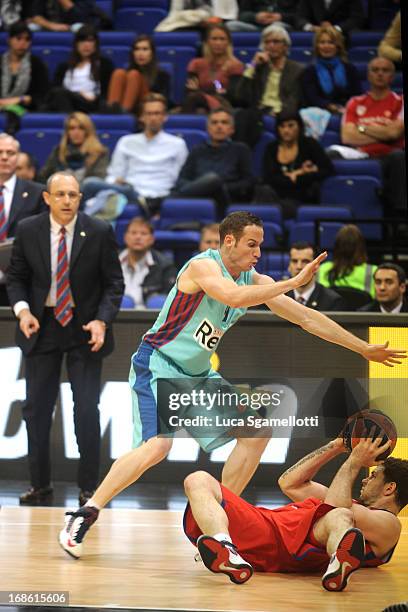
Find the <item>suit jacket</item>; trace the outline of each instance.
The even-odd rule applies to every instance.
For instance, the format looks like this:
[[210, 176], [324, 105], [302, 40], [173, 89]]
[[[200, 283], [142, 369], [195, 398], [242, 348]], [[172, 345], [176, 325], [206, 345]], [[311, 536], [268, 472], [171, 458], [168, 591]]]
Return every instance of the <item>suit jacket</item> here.
[[151, 253], [153, 257], [154, 263], [149, 269], [149, 271], [143, 282], [142, 290], [144, 302], [150, 296], [156, 293], [168, 293], [176, 281], [177, 271], [171, 260], [155, 249], [151, 249]]
[[[380, 308], [380, 304], [377, 300], [373, 300], [364, 306], [358, 309], [359, 312], [382, 312]], [[402, 313], [407, 313], [408, 311], [408, 302], [405, 298], [403, 301], [402, 307], [400, 311]]]
[[[315, 288], [305, 305], [308, 307], [321, 311], [338, 311], [347, 310], [343, 298], [334, 291], [325, 287], [317, 282]], [[291, 291], [285, 294], [294, 299], [294, 292]]]
[[[113, 350], [113, 338], [111, 324], [119, 309], [124, 288], [123, 279], [116, 241], [111, 226], [104, 221], [90, 217], [79, 211], [75, 227], [70, 262], [70, 283], [78, 326], [75, 340], [86, 345], [89, 339], [89, 333], [82, 330], [82, 326], [92, 320], [99, 319], [107, 323], [105, 342], [101, 350], [95, 353], [95, 357], [104, 357]], [[48, 212], [23, 220], [19, 225], [13, 247], [10, 264], [7, 275], [7, 289], [11, 306], [22, 300], [28, 302], [32, 314], [41, 322], [51, 282], [50, 216]], [[34, 334], [30, 339], [25, 338], [17, 324], [16, 342], [26, 356], [34, 350], [38, 334]]]
[[45, 188], [43, 184], [23, 179], [17, 178], [8, 219], [8, 231], [7, 236], [10, 238], [15, 236], [18, 222], [26, 218], [48, 210], [48, 208], [43, 200], [42, 193]]
[[330, 7], [326, 10], [325, 0], [300, 0], [297, 11], [297, 18], [295, 18], [295, 29], [302, 29], [308, 22], [314, 25], [318, 25], [323, 21], [328, 21], [334, 25], [339, 25], [344, 32], [363, 27], [365, 19], [363, 6], [361, 0], [332, 0]]

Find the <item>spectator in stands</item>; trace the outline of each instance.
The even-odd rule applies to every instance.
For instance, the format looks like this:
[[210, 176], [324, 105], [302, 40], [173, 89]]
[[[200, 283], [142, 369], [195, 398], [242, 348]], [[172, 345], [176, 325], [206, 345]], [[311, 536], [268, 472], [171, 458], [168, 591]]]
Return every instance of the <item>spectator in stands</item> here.
[[406, 288], [406, 275], [404, 270], [400, 265], [393, 263], [383, 263], [379, 265], [374, 274], [375, 294], [376, 299], [359, 309], [360, 311], [371, 312], [379, 312], [393, 314], [401, 313], [408, 313], [408, 303], [405, 296]]
[[[345, 309], [345, 305], [343, 299], [334, 291], [317, 282], [314, 276], [308, 283], [286, 294], [305, 306], [321, 311], [340, 311]], [[298, 274], [305, 266], [315, 258], [316, 252], [315, 246], [306, 241], [299, 241], [292, 244], [289, 251], [290, 258], [289, 263], [288, 270], [292, 278]]]
[[165, 71], [160, 69], [156, 55], [156, 48], [152, 37], [142, 34], [135, 39], [130, 52], [129, 64], [127, 69], [119, 68], [115, 69], [110, 79], [107, 102], [111, 110], [119, 109], [123, 111], [138, 114], [140, 102], [150, 91], [162, 94], [168, 100], [170, 96], [170, 75]]
[[307, 31], [314, 31], [321, 27], [333, 26], [346, 36], [350, 31], [363, 28], [365, 19], [364, 10], [362, 0], [300, 0], [296, 13], [295, 25], [296, 29]]
[[380, 43], [378, 49], [378, 55], [388, 59], [393, 62], [398, 70], [402, 70], [402, 51], [401, 28], [401, 12], [399, 11], [396, 15]]
[[17, 156], [16, 175], [19, 178], [32, 181], [37, 181], [37, 162], [35, 158], [29, 153], [20, 151]]
[[48, 89], [48, 71], [42, 60], [31, 53], [32, 33], [26, 24], [22, 22], [15, 22], [9, 29], [7, 42], [8, 50], [0, 56], [0, 82], [1, 86], [0, 105], [0, 111], [7, 113], [6, 132], [13, 133], [19, 129], [19, 117], [27, 110], [37, 110]]
[[220, 107], [230, 107], [228, 99], [228, 88], [230, 77], [242, 75], [245, 66], [234, 56], [232, 39], [229, 30], [223, 25], [212, 25], [206, 31], [203, 47], [203, 57], [191, 60], [187, 68], [186, 95], [183, 106], [183, 111], [187, 113], [202, 112], [207, 112], [212, 109]]
[[208, 224], [203, 227], [202, 226], [199, 245], [199, 252], [207, 251], [205, 250], [210, 249], [218, 249], [220, 246], [219, 223], [215, 223], [211, 224]]
[[0, 0], [0, 17], [3, 28], [9, 30], [11, 26], [17, 22], [25, 22], [27, 18], [31, 17], [31, 10], [32, 0]]
[[256, 144], [263, 130], [262, 115], [267, 114], [277, 115], [283, 110], [290, 112], [296, 112], [299, 108], [301, 91], [300, 82], [300, 77], [304, 68], [301, 64], [287, 58], [291, 44], [290, 36], [283, 27], [275, 25], [271, 25], [264, 29], [261, 36], [261, 51], [257, 51], [241, 77], [231, 84], [229, 93], [233, 101], [233, 105], [243, 107], [243, 111], [238, 112], [236, 118], [236, 130], [235, 139], [245, 142], [252, 146]]
[[375, 294], [373, 274], [378, 266], [367, 264], [368, 258], [364, 237], [359, 228], [352, 224], [346, 224], [337, 233], [334, 245], [333, 254], [333, 261], [326, 261], [320, 266], [318, 274], [318, 281], [326, 287], [349, 287], [370, 293], [373, 298]]
[[95, 0], [32, 0], [30, 10], [30, 16], [29, 23], [39, 29], [57, 32], [69, 31], [71, 30], [76, 31], [81, 25], [86, 24], [93, 25], [95, 28], [102, 29], [109, 26], [109, 19], [97, 5]]
[[173, 195], [181, 197], [204, 197], [213, 198], [217, 204], [219, 217], [223, 216], [227, 205], [233, 202], [251, 201], [254, 183], [251, 166], [251, 152], [246, 144], [230, 141], [234, 130], [234, 118], [231, 112], [225, 109], [219, 108], [211, 111], [208, 116], [207, 127], [209, 138], [207, 142], [195, 146], [189, 154], [187, 160], [180, 173]]
[[161, 94], [151, 93], [143, 99], [139, 120], [143, 126], [143, 133], [125, 135], [119, 139], [112, 156], [111, 162], [105, 180], [90, 177], [85, 180], [82, 186], [83, 197], [85, 201], [104, 189], [112, 189], [124, 194], [130, 201], [139, 203], [149, 215], [158, 212], [162, 199], [167, 196], [174, 185], [188, 154], [187, 148], [183, 139], [169, 134], [161, 129], [167, 118], [166, 109], [166, 100]]
[[360, 158], [371, 157], [381, 159], [383, 178], [383, 199], [387, 212], [406, 211], [407, 207], [406, 182], [403, 96], [397, 94], [391, 90], [391, 85], [395, 72], [394, 64], [389, 59], [377, 57], [368, 63], [368, 78], [370, 85], [370, 90], [365, 94], [351, 98], [346, 106], [341, 128], [341, 140], [347, 147], [332, 147], [340, 152], [341, 156], [349, 157], [349, 146], [353, 147], [351, 156]]
[[91, 118], [83, 112], [73, 112], [64, 121], [64, 131], [60, 141], [53, 149], [40, 172], [40, 178], [44, 183], [53, 174], [58, 171], [70, 170], [80, 184], [85, 177], [91, 176], [104, 178], [109, 164], [109, 151], [100, 141], [96, 133], [95, 126]]
[[111, 60], [100, 54], [99, 39], [97, 32], [92, 26], [84, 25], [76, 32], [71, 55], [67, 62], [63, 62], [57, 66], [54, 79], [54, 87], [50, 92], [46, 102], [47, 110], [68, 113], [75, 111], [79, 111], [87, 113], [97, 112], [103, 110], [108, 90], [109, 81], [114, 68]]
[[[17, 225], [21, 220], [44, 211], [45, 207], [42, 195], [44, 189], [43, 185], [16, 176], [17, 158], [20, 146], [18, 141], [9, 134], [1, 133], [0, 140], [0, 243], [7, 239], [15, 236]], [[5, 287], [4, 269], [0, 270], [0, 306], [7, 306], [9, 303]]]
[[269, 143], [265, 149], [263, 161], [263, 183], [272, 189], [268, 201], [279, 201], [285, 218], [295, 217], [298, 206], [303, 203], [318, 203], [320, 199], [320, 185], [324, 179], [334, 173], [333, 164], [318, 141], [313, 138], [304, 136], [304, 125], [299, 113], [289, 113], [283, 112], [278, 115], [276, 122], [276, 140]]
[[274, 2], [270, 0], [242, 0], [239, 4], [239, 11], [238, 20], [229, 21], [227, 24], [228, 29], [233, 32], [243, 31], [248, 32], [257, 32], [268, 26], [273, 24], [288, 28], [294, 25], [298, 0], [278, 0]]
[[302, 75], [302, 107], [319, 107], [335, 114], [344, 112], [346, 102], [353, 96], [361, 93], [361, 85], [359, 75], [355, 66], [347, 61], [347, 54], [344, 44], [344, 36], [332, 26], [325, 26], [316, 30], [313, 46], [316, 60], [314, 64], [307, 66]]
[[170, 259], [158, 251], [152, 248], [155, 241], [153, 227], [149, 221], [140, 217], [135, 217], [128, 224], [124, 237], [126, 249], [120, 253], [120, 260], [125, 283], [125, 294], [133, 299], [135, 307], [144, 307], [147, 299], [154, 294], [167, 294], [175, 283], [177, 271]]
[[156, 26], [155, 32], [165, 32], [172, 31], [184, 28], [206, 27], [213, 23], [220, 23], [224, 20], [236, 19], [238, 12], [238, 5], [237, 0], [171, 0], [170, 9], [167, 17]]

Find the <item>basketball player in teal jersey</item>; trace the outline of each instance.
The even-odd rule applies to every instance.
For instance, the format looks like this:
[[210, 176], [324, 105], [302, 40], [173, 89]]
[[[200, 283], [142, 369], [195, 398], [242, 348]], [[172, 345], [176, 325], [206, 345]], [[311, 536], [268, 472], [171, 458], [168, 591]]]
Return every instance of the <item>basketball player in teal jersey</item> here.
[[[270, 277], [258, 273], [253, 269], [260, 257], [263, 238], [262, 220], [247, 212], [235, 212], [227, 216], [220, 226], [220, 251], [209, 250], [194, 257], [180, 270], [176, 281], [154, 325], [144, 336], [137, 352], [133, 355], [130, 374], [134, 415], [134, 448], [115, 461], [106, 477], [86, 505], [74, 512], [67, 513], [65, 527], [60, 533], [60, 545], [73, 557], [80, 557], [84, 535], [97, 518], [99, 511], [118, 493], [137, 480], [145, 471], [165, 458], [172, 445], [172, 438], [159, 436], [158, 413], [161, 407], [157, 405], [157, 379], [193, 381], [194, 377], [221, 378], [211, 367], [210, 358], [222, 336], [246, 311], [248, 307], [265, 303], [276, 314], [300, 326], [310, 333], [361, 354], [364, 358], [393, 366], [404, 356], [405, 351], [390, 349], [385, 345], [370, 345], [355, 336], [321, 313], [300, 304], [282, 294], [309, 282], [326, 256], [322, 253], [293, 278], [275, 283]], [[240, 437], [225, 464], [222, 474], [222, 483], [239, 496], [255, 471], [269, 439], [265, 437]], [[196, 439], [205, 450], [212, 450], [228, 441], [228, 431], [207, 431], [205, 437]]]

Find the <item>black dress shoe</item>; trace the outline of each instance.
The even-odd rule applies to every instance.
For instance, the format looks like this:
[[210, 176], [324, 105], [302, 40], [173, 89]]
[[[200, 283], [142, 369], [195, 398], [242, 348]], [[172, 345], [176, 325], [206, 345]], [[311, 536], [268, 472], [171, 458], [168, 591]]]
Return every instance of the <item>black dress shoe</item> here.
[[41, 504], [48, 503], [52, 500], [53, 495], [53, 491], [52, 487], [37, 488], [32, 487], [28, 490], [19, 497], [19, 503], [23, 505], [37, 505]]
[[88, 500], [91, 499], [94, 493], [94, 491], [82, 490], [80, 490], [78, 500], [79, 498], [79, 502], [80, 506], [81, 506], [85, 505]]

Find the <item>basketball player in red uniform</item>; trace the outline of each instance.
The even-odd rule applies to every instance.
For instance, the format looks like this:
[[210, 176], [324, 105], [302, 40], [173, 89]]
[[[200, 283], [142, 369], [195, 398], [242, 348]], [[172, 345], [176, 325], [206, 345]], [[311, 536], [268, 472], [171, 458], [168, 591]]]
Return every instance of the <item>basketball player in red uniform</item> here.
[[[197, 546], [204, 564], [212, 571], [226, 573], [231, 581], [239, 584], [247, 581], [254, 571], [267, 572], [302, 572], [313, 571], [324, 572], [322, 580], [324, 588], [330, 591], [340, 591], [344, 589], [351, 573], [361, 567], [377, 566], [389, 561], [400, 536], [401, 524], [396, 515], [408, 502], [408, 460], [389, 457], [383, 462], [377, 462], [376, 458], [389, 447], [390, 441], [381, 446], [381, 439], [362, 439], [349, 455], [338, 471], [329, 487], [312, 480], [317, 471], [331, 459], [346, 451], [342, 440], [338, 438], [308, 455], [287, 470], [279, 479], [280, 488], [293, 502], [273, 510], [251, 505], [227, 489], [206, 472], [195, 472], [185, 479], [185, 490], [189, 500], [184, 517], [184, 530], [191, 542]], [[362, 483], [359, 502], [352, 500], [352, 487], [362, 467], [378, 466]]]

